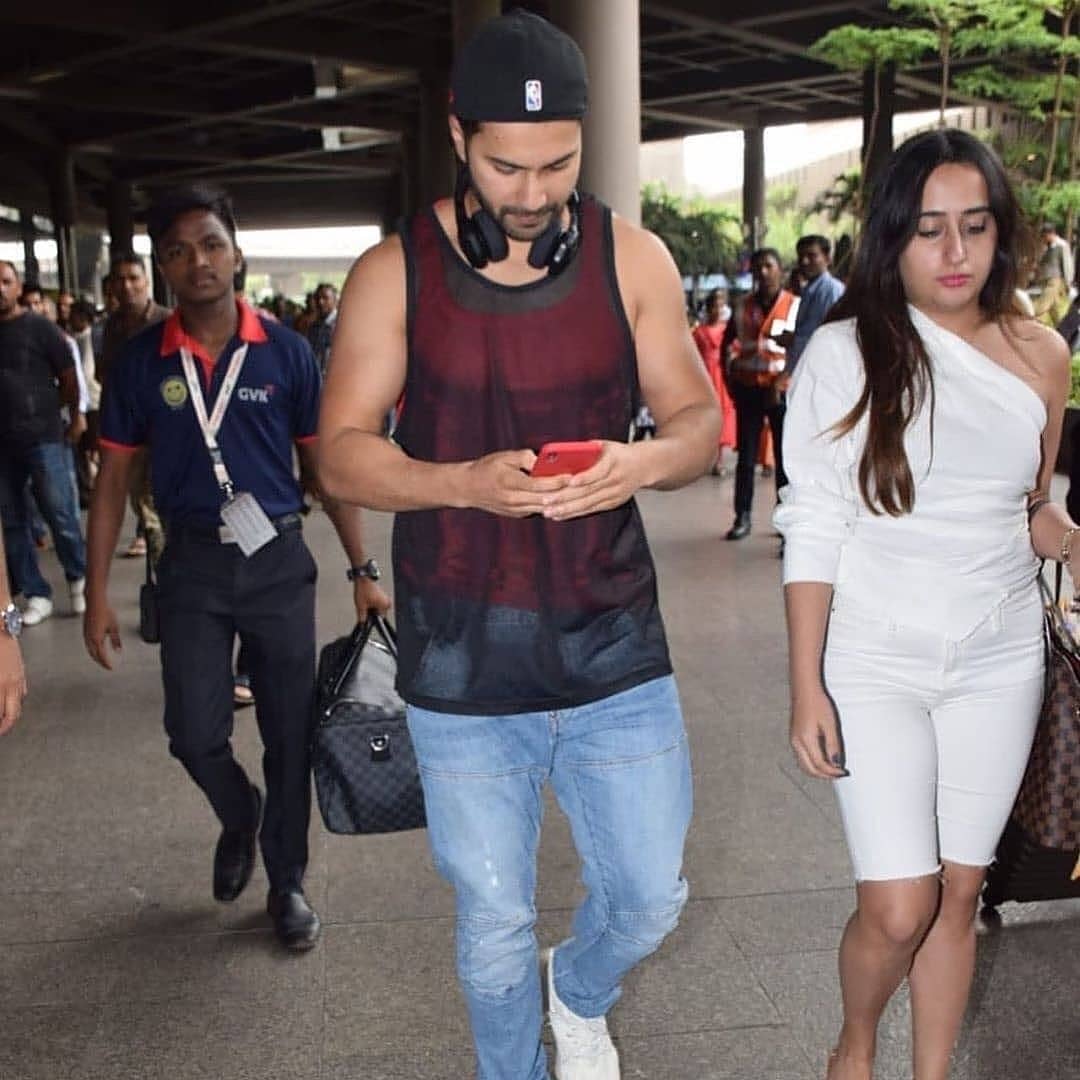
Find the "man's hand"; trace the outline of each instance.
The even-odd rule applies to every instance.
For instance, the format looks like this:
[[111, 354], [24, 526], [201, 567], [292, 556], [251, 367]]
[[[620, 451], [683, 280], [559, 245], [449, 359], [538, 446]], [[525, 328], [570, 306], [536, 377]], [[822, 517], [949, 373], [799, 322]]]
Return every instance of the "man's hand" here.
[[73, 420], [68, 426], [66, 433], [66, 441], [73, 446], [77, 446], [82, 436], [87, 431], [87, 423], [85, 415], [83, 413], [76, 411]]
[[463, 493], [465, 505], [503, 516], [521, 518], [544, 512], [546, 498], [554, 493], [565, 489], [571, 480], [570, 476], [535, 478], [528, 475], [536, 460], [536, 454], [530, 450], [495, 452], [464, 465]]
[[390, 598], [378, 584], [369, 578], [358, 578], [354, 583], [354, 601], [358, 623], [364, 623], [372, 612], [384, 617], [391, 608]]
[[0, 736], [11, 730], [19, 718], [22, 704], [27, 692], [27, 683], [20, 650], [17, 640], [5, 633], [0, 631]]
[[84, 640], [89, 656], [107, 670], [113, 670], [113, 659], [106, 642], [110, 645], [113, 653], [120, 653], [122, 646], [116, 614], [105, 601], [99, 601], [88, 599], [83, 628]]
[[567, 478], [564, 488], [544, 496], [542, 512], [545, 517], [557, 521], [567, 520], [615, 508], [629, 501], [646, 482], [641, 470], [640, 444], [627, 444], [604, 440], [602, 453], [596, 464], [575, 476]]

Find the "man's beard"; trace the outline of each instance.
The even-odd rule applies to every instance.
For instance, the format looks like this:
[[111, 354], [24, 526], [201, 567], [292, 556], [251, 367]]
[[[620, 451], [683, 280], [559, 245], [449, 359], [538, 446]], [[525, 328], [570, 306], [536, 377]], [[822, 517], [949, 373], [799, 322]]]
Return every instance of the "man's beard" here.
[[[549, 227], [553, 220], [560, 219], [566, 203], [550, 203], [535, 211], [511, 205], [496, 209], [479, 190], [474, 183], [473, 191], [482, 208], [495, 220], [502, 231], [512, 240], [520, 242], [531, 242], [544, 233]], [[536, 222], [525, 227], [520, 224], [523, 218]]]

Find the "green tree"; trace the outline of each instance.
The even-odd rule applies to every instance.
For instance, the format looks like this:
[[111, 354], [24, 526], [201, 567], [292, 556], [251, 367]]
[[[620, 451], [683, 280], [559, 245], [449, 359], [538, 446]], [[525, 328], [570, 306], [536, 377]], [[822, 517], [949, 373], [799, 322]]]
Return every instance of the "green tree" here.
[[737, 265], [741, 242], [741, 223], [739, 217], [726, 207], [719, 207], [702, 200], [687, 201], [668, 192], [662, 185], [644, 186], [642, 193], [642, 222], [644, 227], [655, 233], [667, 246], [681, 274], [692, 278], [696, 284], [701, 277], [720, 272], [731, 274]]
[[1075, 0], [1053, 3], [1041, 0], [995, 0], [982, 21], [966, 30], [959, 46], [966, 51], [981, 51], [1000, 60], [966, 73], [956, 81], [965, 92], [1001, 101], [1022, 117], [1021, 136], [1007, 144], [999, 139], [999, 147], [1020, 183], [1020, 198], [1030, 214], [1065, 221], [1070, 240], [1080, 205], [1080, 45], [1075, 33], [1080, 4]]
[[[968, 95], [996, 99], [1027, 118], [1018, 140], [999, 146], [1021, 183], [1021, 200], [1030, 212], [1064, 219], [1070, 237], [1080, 206], [1077, 196], [1080, 168], [1080, 45], [1073, 31], [1080, 11], [1080, 0], [889, 0], [889, 7], [918, 21], [912, 26], [869, 29], [852, 25], [837, 27], [811, 47], [812, 53], [845, 70], [873, 70], [876, 76], [886, 61], [903, 66], [934, 52], [942, 64], [938, 122], [943, 125], [949, 97], [953, 59], [960, 56], [983, 55], [995, 61], [958, 76], [957, 87]], [[868, 147], [873, 143], [878, 107], [876, 96]], [[835, 188], [821, 197], [834, 200], [844, 194]], [[861, 189], [852, 202], [857, 215], [861, 207]]]
[[859, 173], [860, 181], [853, 198], [854, 215], [859, 218], [864, 194], [862, 179], [867, 175], [870, 149], [874, 144], [880, 116], [880, 77], [886, 65], [904, 66], [912, 64], [937, 48], [937, 39], [931, 29], [888, 27], [874, 29], [849, 24], [834, 28], [811, 45], [811, 54], [843, 70], [861, 73], [872, 71], [873, 98], [871, 115]]

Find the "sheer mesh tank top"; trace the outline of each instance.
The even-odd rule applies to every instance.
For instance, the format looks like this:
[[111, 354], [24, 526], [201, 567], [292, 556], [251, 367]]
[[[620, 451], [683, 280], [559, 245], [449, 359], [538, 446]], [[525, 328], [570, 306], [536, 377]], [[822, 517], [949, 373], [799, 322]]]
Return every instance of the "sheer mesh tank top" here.
[[[507, 714], [560, 709], [594, 701], [672, 671], [658, 606], [655, 570], [635, 501], [621, 507], [568, 522], [505, 518], [479, 510], [441, 509], [398, 513], [394, 525], [393, 554], [399, 638], [399, 691], [408, 702], [437, 711], [467, 714]], [[417, 215], [404, 234], [408, 285], [408, 363], [404, 403], [395, 437], [408, 456], [432, 462], [459, 462], [502, 450], [539, 449], [544, 442], [589, 439], [626, 441], [639, 396], [634, 343], [615, 280], [611, 211], [589, 197], [582, 202], [580, 251], [564, 273], [518, 288], [490, 282], [459, 258], [432, 210]]]

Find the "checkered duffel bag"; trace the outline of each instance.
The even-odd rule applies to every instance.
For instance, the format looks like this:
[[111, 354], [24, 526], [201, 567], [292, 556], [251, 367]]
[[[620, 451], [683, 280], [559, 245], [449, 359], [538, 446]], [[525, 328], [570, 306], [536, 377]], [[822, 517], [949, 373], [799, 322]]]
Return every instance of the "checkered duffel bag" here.
[[414, 750], [406, 725], [405, 704], [395, 690], [397, 663], [396, 636], [390, 624], [375, 614], [349, 634], [326, 645], [320, 653], [312, 744], [313, 769], [320, 812], [329, 832], [349, 834], [384, 833], [425, 827], [426, 823], [423, 798]]

